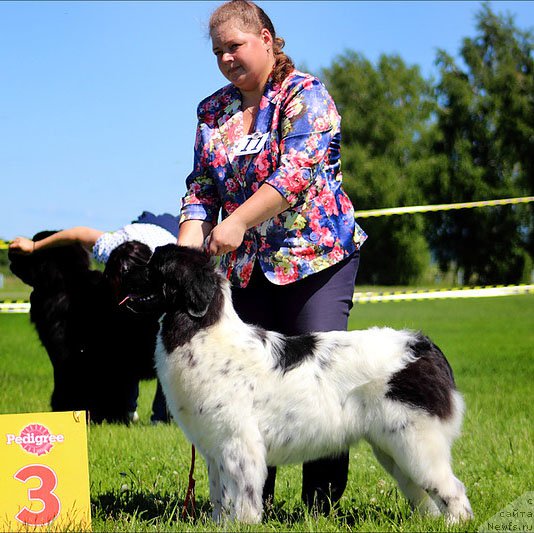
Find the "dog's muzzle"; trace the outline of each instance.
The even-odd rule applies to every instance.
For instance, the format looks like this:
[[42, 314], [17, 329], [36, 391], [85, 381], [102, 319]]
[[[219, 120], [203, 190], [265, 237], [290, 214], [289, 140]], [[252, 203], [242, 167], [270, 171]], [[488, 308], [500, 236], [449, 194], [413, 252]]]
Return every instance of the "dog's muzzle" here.
[[128, 294], [119, 304], [120, 306], [124, 306], [130, 311], [139, 314], [148, 314], [153, 313], [158, 310], [163, 310], [163, 296], [158, 294], [140, 295]]

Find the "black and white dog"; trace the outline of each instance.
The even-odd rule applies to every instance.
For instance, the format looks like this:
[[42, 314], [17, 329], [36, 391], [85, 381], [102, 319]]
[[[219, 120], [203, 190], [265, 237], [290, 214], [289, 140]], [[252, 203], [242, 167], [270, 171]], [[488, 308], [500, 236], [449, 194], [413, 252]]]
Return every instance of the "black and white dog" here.
[[251, 523], [260, 522], [262, 515], [262, 491], [268, 465], [308, 461], [340, 452], [363, 437], [370, 443], [379, 461], [396, 480], [414, 508], [433, 515], [444, 513], [451, 523], [473, 517], [463, 484], [455, 477], [451, 468], [451, 444], [460, 431], [464, 405], [455, 385], [451, 369], [440, 349], [420, 333], [381, 328], [347, 332], [314, 333], [295, 337], [288, 337], [247, 324], [239, 319], [232, 305], [230, 286], [203, 252], [173, 245], [157, 248], [147, 268], [147, 290], [144, 295], [131, 295], [128, 304], [134, 311], [155, 310], [163, 314], [156, 351], [156, 368], [172, 415], [207, 462], [214, 519], [228, 518]]
[[[135, 288], [137, 272], [144, 272], [144, 268], [135, 268], [135, 262], [145, 265], [151, 254], [150, 248], [140, 243], [130, 242], [122, 244], [112, 252], [104, 273], [90, 268], [89, 253], [78, 244], [42, 250], [26, 256], [9, 251], [10, 267], [13, 273], [33, 289], [30, 296], [30, 318], [50, 359], [54, 374], [54, 386], [51, 398], [52, 411], [88, 410], [92, 421], [129, 423], [132, 410], [132, 395], [139, 380], [154, 378], [154, 353], [159, 316], [149, 315], [134, 315], [119, 307], [117, 289], [120, 283]], [[32, 240], [40, 240], [54, 233], [52, 230], [36, 233]]]

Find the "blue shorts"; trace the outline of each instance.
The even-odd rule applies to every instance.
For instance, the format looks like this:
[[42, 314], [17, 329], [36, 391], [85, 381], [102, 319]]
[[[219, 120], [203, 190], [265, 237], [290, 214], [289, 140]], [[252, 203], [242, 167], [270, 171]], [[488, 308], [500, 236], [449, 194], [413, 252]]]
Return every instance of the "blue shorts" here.
[[147, 211], [143, 211], [143, 213], [136, 219], [131, 222], [134, 223], [142, 223], [151, 224], [162, 227], [168, 231], [176, 237], [178, 236], [179, 230], [179, 223], [178, 218], [168, 213], [157, 215]]

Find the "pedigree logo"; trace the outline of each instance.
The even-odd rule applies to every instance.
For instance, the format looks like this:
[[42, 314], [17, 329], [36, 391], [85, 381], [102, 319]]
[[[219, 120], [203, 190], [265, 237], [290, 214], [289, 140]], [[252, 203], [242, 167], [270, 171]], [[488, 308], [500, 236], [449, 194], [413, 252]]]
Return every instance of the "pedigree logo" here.
[[64, 442], [65, 438], [63, 434], [54, 435], [44, 426], [40, 424], [28, 424], [18, 435], [6, 433], [7, 445], [11, 445], [16, 444], [20, 445], [23, 450], [29, 453], [39, 456], [49, 453], [51, 451], [55, 444]]

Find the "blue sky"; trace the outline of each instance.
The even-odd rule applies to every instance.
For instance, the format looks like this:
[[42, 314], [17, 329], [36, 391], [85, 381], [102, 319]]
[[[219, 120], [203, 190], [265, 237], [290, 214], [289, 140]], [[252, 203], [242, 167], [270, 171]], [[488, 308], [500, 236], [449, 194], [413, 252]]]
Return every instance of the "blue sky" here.
[[[184, 182], [191, 168], [197, 103], [227, 82], [217, 69], [206, 27], [209, 15], [219, 2], [166, 2], [1, 1], [0, 6], [0, 168], [2, 207], [0, 214], [0, 238], [11, 239], [18, 235], [30, 236], [42, 229], [59, 229], [81, 224], [111, 231], [127, 223], [143, 211], [178, 213]], [[475, 35], [475, 15], [480, 9], [480, 2], [441, 1], [385, 2], [380, 1], [258, 1], [271, 17], [279, 35], [286, 39], [286, 52], [300, 65], [316, 73], [349, 48], [376, 62], [380, 54], [399, 54], [409, 65], [418, 64], [426, 77], [436, 74], [434, 63], [437, 47], [456, 57], [464, 37]], [[534, 2], [518, 1], [490, 2], [493, 11], [513, 14], [521, 29], [534, 28]]]

